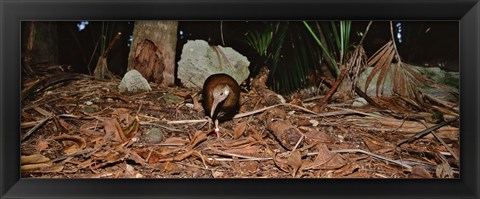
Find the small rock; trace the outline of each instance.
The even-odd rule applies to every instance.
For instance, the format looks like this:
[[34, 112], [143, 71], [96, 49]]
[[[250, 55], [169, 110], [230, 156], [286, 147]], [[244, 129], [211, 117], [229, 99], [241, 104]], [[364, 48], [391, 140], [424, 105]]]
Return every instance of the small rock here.
[[353, 103], [352, 106], [353, 107], [360, 107], [368, 104], [368, 103], [364, 98], [360, 97], [358, 98], [356, 98]]
[[157, 144], [161, 142], [162, 142], [164, 136], [162, 130], [158, 128], [151, 128], [149, 131], [142, 136], [142, 141], [143, 139], [146, 143], [153, 144]]
[[131, 70], [125, 74], [118, 88], [121, 93], [136, 93], [140, 92], [151, 91], [152, 90], [148, 82], [138, 71], [135, 70]]
[[224, 178], [225, 177], [225, 173], [220, 171], [214, 171], [213, 173], [212, 171], [212, 176], [215, 178]]
[[343, 143], [345, 138], [343, 135], [337, 135], [337, 137], [338, 137], [340, 142]]

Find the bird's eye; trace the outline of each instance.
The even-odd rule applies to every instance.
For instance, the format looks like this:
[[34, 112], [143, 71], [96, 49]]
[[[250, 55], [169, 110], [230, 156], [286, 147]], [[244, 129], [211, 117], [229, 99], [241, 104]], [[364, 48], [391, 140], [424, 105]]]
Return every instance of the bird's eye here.
[[219, 94], [221, 95], [225, 94], [223, 93], [223, 92]]

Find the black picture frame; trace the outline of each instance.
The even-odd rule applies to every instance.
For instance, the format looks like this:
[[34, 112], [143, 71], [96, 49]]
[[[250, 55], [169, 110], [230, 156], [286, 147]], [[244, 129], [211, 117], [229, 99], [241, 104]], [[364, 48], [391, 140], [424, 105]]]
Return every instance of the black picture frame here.
[[[224, 198], [228, 197], [247, 198], [478, 198], [480, 190], [479, 181], [479, 114], [480, 18], [480, 0], [329, 0], [325, 1], [311, 0], [169, 0], [160, 1], [136, 0], [122, 1], [64, 0], [10, 1], [0, 0], [0, 7], [0, 62], [0, 177], [0, 198], [161, 198]], [[25, 20], [139, 20], [142, 19], [205, 20], [391, 20], [454, 20], [460, 23], [460, 54], [461, 166], [460, 179], [260, 179], [20, 179], [19, 162], [20, 144], [20, 21]]]

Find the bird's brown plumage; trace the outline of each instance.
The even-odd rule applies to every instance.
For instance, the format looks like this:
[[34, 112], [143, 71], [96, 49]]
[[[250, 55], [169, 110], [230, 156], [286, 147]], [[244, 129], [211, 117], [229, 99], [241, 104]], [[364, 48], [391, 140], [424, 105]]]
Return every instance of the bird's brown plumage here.
[[[226, 74], [215, 74], [210, 76], [205, 80], [202, 91], [203, 101], [203, 106], [205, 110], [205, 114], [215, 120], [217, 119], [222, 120], [228, 119], [232, 116], [238, 111], [239, 105], [240, 92], [240, 88], [238, 84], [235, 79], [230, 76]], [[223, 100], [219, 101], [214, 111], [212, 109], [214, 106], [214, 102], [225, 96], [226, 93], [227, 97]], [[213, 111], [213, 115], [211, 114]], [[217, 98], [217, 100], [214, 99]]]

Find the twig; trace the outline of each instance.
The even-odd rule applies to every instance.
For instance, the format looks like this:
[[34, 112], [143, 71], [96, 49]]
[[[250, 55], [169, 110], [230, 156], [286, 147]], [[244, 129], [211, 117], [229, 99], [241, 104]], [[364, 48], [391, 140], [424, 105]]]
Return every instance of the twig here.
[[46, 117], [37, 124], [26, 133], [25, 133], [21, 139], [21, 141], [22, 141], [28, 137], [34, 132], [41, 126], [46, 122], [51, 119], [52, 119], [53, 115], [50, 115]]
[[87, 65], [86, 66], [87, 70], [88, 68], [88, 74], [91, 75], [92, 75], [90, 68], [91, 67], [89, 67], [93, 60], [93, 58], [94, 58], [99, 44], [101, 40], [101, 36], [96, 43], [96, 44], [92, 53], [90, 57], [90, 59]]
[[[371, 114], [358, 111], [349, 109], [345, 109], [345, 111], [333, 112], [321, 113], [317, 113], [303, 107], [297, 105], [286, 103], [280, 103], [282, 104], [277, 104], [248, 112], [240, 113], [233, 116], [233, 119], [236, 119], [256, 114], [267, 110], [278, 106], [285, 106], [294, 107], [306, 112], [309, 113], [313, 114], [320, 117], [325, 117], [335, 115], [340, 115], [353, 113], [357, 113], [370, 116], [377, 117], [382, 117], [380, 116]], [[186, 124], [195, 123], [208, 122], [208, 120], [206, 119], [203, 119], [199, 120], [185, 120], [171, 121], [167, 121], [167, 124]], [[341, 109], [343, 108], [333, 107], [331, 107], [337, 109]]]
[[404, 143], [413, 141], [414, 140], [424, 136], [432, 131], [436, 130], [453, 122], [459, 119], [459, 118], [457, 115], [456, 117], [450, 120], [445, 121], [441, 123], [426, 129], [412, 136], [407, 139], [402, 140], [396, 143], [398, 144], [395, 145], [399, 146]]
[[197, 123], [208, 122], [208, 120], [206, 119], [201, 119], [197, 120], [184, 120], [172, 121], [168, 121], [167, 124], [184, 124]]
[[78, 155], [81, 155], [93, 152], [95, 152], [101, 149], [102, 148], [89, 148], [91, 149], [87, 149], [81, 150], [75, 153], [67, 155], [57, 158], [53, 160], [52, 161], [52, 162], [56, 162], [66, 159], [70, 157], [74, 157]]
[[[330, 152], [341, 153], [361, 153], [372, 156], [376, 158], [391, 162], [410, 170], [412, 167], [399, 161], [393, 160], [376, 154], [359, 149], [343, 149], [339, 150], [333, 150]], [[267, 160], [271, 160], [274, 158], [259, 158], [246, 156], [235, 154], [225, 152], [214, 149], [210, 149], [213, 150], [213, 151], [222, 155], [228, 155], [234, 157], [245, 158], [238, 161], [256, 161]], [[226, 161], [233, 161], [233, 159], [229, 159], [225, 158], [224, 159], [218, 158], [208, 158], [209, 160]], [[311, 152], [313, 153], [308, 153], [307, 156], [316, 155], [318, 155], [318, 152]]]
[[402, 123], [391, 133], [396, 133], [398, 129], [399, 130], [402, 126], [403, 128], [404, 123], [405, 125], [406, 119], [408, 116], [409, 115], [406, 116], [402, 119]]
[[139, 111], [140, 112], [143, 105], [143, 103], [140, 103], [136, 113], [136, 115], [139, 115]]
[[456, 113], [460, 112], [459, 111], [457, 106], [447, 101], [442, 100], [435, 97], [427, 93], [422, 93], [427, 99], [436, 103], [446, 108], [455, 112]]
[[298, 140], [296, 144], [292, 150], [293, 153], [297, 148], [303, 139], [304, 139], [305, 135], [302, 134], [301, 138]]
[[412, 169], [412, 167], [399, 161], [393, 160], [376, 154], [366, 151], [359, 149], [343, 149], [339, 150], [332, 150], [332, 152], [341, 153], [361, 153], [369, 155], [377, 158], [380, 159], [394, 163], [403, 167], [407, 169]]
[[367, 116], [369, 116], [377, 118], [382, 118], [382, 116], [377, 115], [369, 113], [362, 112], [357, 110], [350, 109], [337, 107], [332, 107], [330, 108], [337, 109], [338, 109], [346, 111], [351, 111], [351, 112]]
[[137, 147], [152, 146], [184, 146], [187, 144], [181, 143], [160, 143], [156, 144], [142, 143], [137, 143], [132, 145]]
[[320, 95], [312, 97], [311, 97], [304, 100], [303, 101], [303, 102], [307, 102], [316, 100], [321, 99], [325, 97], [324, 95]]
[[175, 128], [171, 128], [160, 124], [148, 122], [142, 122], [141, 120], [140, 124], [143, 125], [150, 125], [163, 128], [171, 131], [181, 132], [185, 132], [183, 131]]
[[[335, 111], [318, 114], [315, 114], [314, 118], [315, 117], [326, 117], [334, 116], [345, 115], [352, 114], [356, 113], [351, 111], [345, 110], [346, 111], [341, 110], [343, 111]], [[307, 118], [312, 118], [310, 117], [304, 117]]]
[[[250, 161], [260, 161], [271, 160], [274, 158], [246, 158], [244, 159], [238, 159], [239, 162]], [[220, 161], [234, 161], [233, 158], [206, 158], [211, 161], [213, 160]]]
[[399, 55], [399, 52], [398, 52], [395, 40], [393, 28], [393, 23], [394, 22], [390, 21], [390, 25], [391, 41], [392, 39], [394, 49], [396, 53], [395, 52], [395, 57], [400, 65], [401, 62], [401, 59]]
[[[283, 106], [294, 107], [299, 109], [308, 113], [314, 114], [315, 116], [324, 117], [336, 115], [341, 115], [353, 113], [375, 117], [379, 118], [380, 116], [355, 110], [337, 107], [332, 107], [330, 108], [343, 110], [344, 111], [332, 112], [322, 113], [318, 113], [297, 105], [286, 103], [280, 103], [282, 104], [277, 104], [259, 109], [247, 112], [237, 114], [233, 116], [233, 119], [236, 119], [256, 114], [278, 106]], [[171, 121], [167, 121], [167, 124], [186, 124], [195, 123], [208, 122], [208, 120], [206, 119], [203, 119], [199, 120], [185, 120]]]
[[203, 167], [196, 165], [179, 162], [177, 162], [175, 163], [180, 165], [192, 167], [196, 168], [201, 169], [202, 169], [210, 171], [214, 170], [213, 169], [209, 169], [205, 164], [204, 166], [206, 167]]
[[365, 93], [359, 88], [356, 86], [355, 85], [354, 89], [357, 94], [363, 98], [370, 104], [380, 109], [384, 110], [385, 108], [381, 106], [381, 105], [376, 102]]
[[211, 148], [207, 148], [204, 150], [208, 150], [208, 149], [212, 150], [215, 154], [228, 156], [241, 158], [245, 159], [254, 160], [269, 160], [273, 158], [260, 158], [256, 157], [248, 156], [237, 154], [221, 151], [217, 149]]
[[113, 39], [112, 39], [107, 48], [103, 53], [102, 55], [103, 57], [107, 57], [108, 54], [114, 45], [120, 38], [122, 34], [121, 32], [118, 32]]
[[318, 103], [314, 106], [313, 110], [316, 112], [320, 112], [321, 110], [335, 92], [338, 87], [345, 77], [347, 73], [347, 70], [343, 69], [340, 74], [337, 78], [338, 78], [334, 84], [330, 89], [324, 98]]
[[366, 36], [372, 23], [372, 21], [370, 21], [366, 28], [365, 32], [364, 32], [363, 36], [360, 41], [359, 44], [362, 44], [364, 39]]
[[306, 112], [309, 113], [317, 115], [321, 115], [320, 114], [305, 108], [297, 105], [291, 104], [281, 104], [281, 105], [293, 107], [297, 108]]
[[455, 158], [458, 162], [459, 158], [453, 151], [443, 140], [443, 139], [440, 138], [436, 133], [432, 131], [433, 136], [445, 147], [454, 158]]
[[225, 46], [224, 36], [223, 31], [223, 21], [220, 21], [220, 28], [221, 38], [223, 46]]
[[283, 104], [277, 104], [275, 105], [274, 105], [267, 107], [252, 111], [248, 112], [242, 113], [237, 114], [233, 117], [234, 119], [244, 117], [258, 113], [262, 112], [269, 109], [282, 105]]
[[[332, 112], [326, 113], [318, 113], [305, 108], [297, 105], [286, 103], [280, 103], [282, 104], [278, 104], [267, 107], [260, 109], [248, 112], [238, 114], [233, 117], [235, 119], [248, 116], [251, 115], [262, 112], [269, 109], [279, 106], [283, 106], [294, 107], [306, 112], [309, 113], [313, 114], [317, 116], [324, 117], [328, 116], [332, 116], [333, 113]], [[335, 115], [342, 114], [347, 114], [349, 113], [341, 112], [337, 112], [333, 114]], [[353, 112], [355, 111], [350, 111]]]

